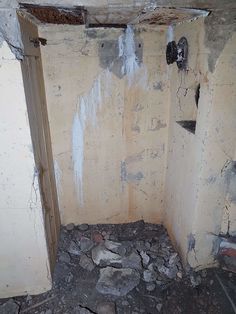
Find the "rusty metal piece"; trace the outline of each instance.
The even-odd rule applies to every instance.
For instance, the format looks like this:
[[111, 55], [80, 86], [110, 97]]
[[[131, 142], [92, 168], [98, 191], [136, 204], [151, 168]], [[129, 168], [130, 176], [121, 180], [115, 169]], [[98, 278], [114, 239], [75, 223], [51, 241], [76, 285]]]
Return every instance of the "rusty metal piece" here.
[[40, 44], [44, 46], [46, 46], [47, 42], [48, 41], [44, 38], [38, 37], [39, 38], [34, 38], [30, 39], [30, 43], [31, 41], [36, 49], [37, 48], [41, 45]]

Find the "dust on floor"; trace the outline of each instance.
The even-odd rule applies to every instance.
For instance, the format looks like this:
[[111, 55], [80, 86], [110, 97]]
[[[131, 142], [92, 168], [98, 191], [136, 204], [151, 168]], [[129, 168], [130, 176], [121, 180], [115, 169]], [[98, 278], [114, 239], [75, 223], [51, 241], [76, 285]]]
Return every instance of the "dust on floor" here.
[[53, 289], [46, 293], [36, 296], [19, 297], [6, 300], [0, 300], [0, 314], [24, 313], [37, 314], [87, 314], [91, 313], [104, 314], [137, 314], [142, 313], [146, 314], [159, 313], [173, 314], [177, 313], [226, 314], [235, 313], [236, 275], [219, 270], [205, 270], [195, 273], [190, 271], [186, 273], [183, 269], [178, 255], [174, 250], [166, 231], [163, 226], [145, 223], [141, 221], [132, 224], [112, 225], [95, 225], [89, 226], [85, 224], [77, 226], [71, 224], [62, 228], [58, 254], [58, 259], [54, 274]]

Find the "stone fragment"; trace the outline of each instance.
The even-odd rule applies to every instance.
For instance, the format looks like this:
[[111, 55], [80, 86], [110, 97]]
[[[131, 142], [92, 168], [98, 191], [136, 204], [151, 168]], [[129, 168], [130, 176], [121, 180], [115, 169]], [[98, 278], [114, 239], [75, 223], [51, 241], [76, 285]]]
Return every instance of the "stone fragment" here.
[[71, 282], [73, 278], [73, 274], [71, 273], [69, 273], [65, 279], [66, 282], [69, 283]]
[[83, 235], [81, 231], [77, 230], [74, 230], [73, 233], [73, 238], [76, 243], [79, 243]]
[[139, 272], [133, 269], [128, 268], [124, 268], [118, 269], [111, 267], [105, 267], [107, 268], [102, 268], [100, 271], [100, 276], [96, 286], [96, 288], [100, 293], [104, 294], [108, 294], [118, 296], [124, 296], [132, 290], [138, 285], [140, 281], [140, 277]]
[[101, 243], [105, 240], [104, 239], [101, 233], [100, 233], [96, 231], [92, 233], [92, 240], [97, 244]]
[[79, 230], [84, 232], [88, 230], [89, 228], [88, 224], [82, 224], [78, 226], [78, 228]]
[[161, 302], [160, 304], [159, 302], [156, 306], [156, 309], [159, 311], [157, 312], [161, 312], [162, 306]]
[[178, 254], [176, 253], [172, 253], [170, 256], [169, 261], [169, 265], [172, 266], [177, 266], [177, 264], [178, 264], [180, 260]]
[[143, 241], [139, 240], [141, 241], [136, 241], [135, 244], [135, 248], [138, 249], [136, 250], [140, 252], [144, 250], [145, 250], [145, 245], [144, 241]]
[[98, 265], [103, 264], [108, 265], [116, 263], [121, 263], [122, 261], [122, 260], [121, 256], [108, 250], [103, 244], [96, 246], [92, 251], [92, 258], [95, 264]]
[[111, 302], [101, 302], [103, 303], [99, 303], [97, 307], [97, 314], [116, 314], [115, 303]]
[[52, 314], [52, 310], [51, 309], [47, 309], [45, 312], [45, 314]]
[[158, 252], [160, 249], [159, 244], [155, 243], [157, 244], [153, 244], [150, 249], [150, 251], [154, 253], [158, 253]]
[[149, 264], [150, 258], [148, 254], [146, 252], [142, 251], [140, 253], [142, 260], [142, 262], [143, 266], [147, 266]]
[[80, 248], [82, 252], [87, 252], [91, 250], [93, 248], [94, 244], [92, 240], [86, 237], [82, 237], [80, 240]]
[[9, 314], [15, 314], [19, 313], [19, 305], [16, 303], [15, 303], [13, 299], [10, 299], [2, 305], [0, 307], [0, 313]]
[[198, 276], [194, 274], [193, 274], [191, 275], [190, 276], [190, 280], [193, 287], [196, 287], [200, 285], [201, 283], [201, 277], [199, 274]]
[[84, 254], [80, 257], [80, 260], [79, 264], [82, 268], [86, 270], [91, 271], [95, 268], [95, 266], [92, 260]]
[[143, 275], [143, 279], [144, 281], [149, 283], [150, 282], [154, 282], [157, 278], [157, 273], [155, 271], [149, 270], [144, 270]]
[[163, 266], [165, 262], [163, 258], [161, 257], [156, 257], [155, 260], [155, 266], [158, 267]]
[[117, 252], [120, 256], [124, 257], [127, 251], [125, 247], [122, 245], [118, 248]]
[[116, 242], [108, 240], [106, 240], [104, 244], [107, 249], [115, 253], [118, 253], [119, 248], [121, 245], [121, 243]]
[[150, 249], [151, 245], [149, 241], [146, 241], [145, 243], [145, 247], [148, 251]]
[[125, 268], [140, 269], [138, 270], [142, 269], [141, 260], [141, 258], [138, 253], [134, 252], [133, 252], [128, 256], [126, 256], [122, 258], [122, 266]]
[[129, 306], [129, 302], [127, 300], [123, 300], [121, 304], [123, 305], [121, 306]]
[[178, 270], [179, 269], [175, 266], [171, 267], [167, 267], [163, 265], [158, 267], [158, 271], [163, 275], [164, 275], [170, 279], [174, 279], [176, 277]]
[[64, 252], [62, 252], [59, 256], [59, 261], [63, 263], [70, 263], [70, 257], [68, 253]]
[[72, 254], [73, 255], [77, 256], [81, 255], [81, 251], [78, 244], [76, 242], [72, 241], [71, 241], [69, 246], [68, 249], [68, 253]]
[[150, 292], [154, 291], [156, 287], [154, 283], [148, 283], [146, 286], [146, 290]]
[[66, 230], [68, 231], [72, 231], [74, 228], [75, 227], [73, 223], [68, 224], [66, 226]]

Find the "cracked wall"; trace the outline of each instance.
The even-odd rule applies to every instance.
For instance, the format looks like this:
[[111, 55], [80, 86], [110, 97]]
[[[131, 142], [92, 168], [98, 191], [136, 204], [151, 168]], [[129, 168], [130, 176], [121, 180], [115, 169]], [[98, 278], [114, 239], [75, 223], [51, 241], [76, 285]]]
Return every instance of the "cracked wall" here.
[[[82, 26], [42, 26], [38, 27], [40, 36], [47, 39], [47, 45], [41, 49], [50, 125], [54, 158], [60, 173], [60, 186], [59, 199], [62, 223], [121, 223], [142, 219], [152, 222], [161, 222], [162, 218], [167, 136], [168, 122], [167, 124], [169, 86], [164, 55], [165, 51], [165, 27], [143, 31], [139, 29], [86, 29]], [[158, 82], [162, 88], [156, 88]]]
[[[174, 33], [177, 42], [181, 36], [185, 36], [189, 42], [189, 56], [188, 69], [186, 73], [177, 71], [176, 65], [171, 65], [171, 100], [169, 130], [168, 167], [166, 181], [166, 224], [173, 240], [182, 252], [182, 256], [186, 263], [195, 268], [217, 265], [214, 256], [216, 252], [215, 244], [220, 233], [235, 234], [235, 206], [234, 202], [235, 188], [234, 184], [235, 178], [233, 168], [235, 157], [235, 137], [236, 131], [235, 127], [236, 109], [235, 78], [236, 74], [235, 57], [236, 41], [234, 25], [228, 25], [232, 31], [222, 44], [219, 33], [219, 47], [217, 39], [214, 45], [212, 45], [213, 40], [209, 36], [209, 29], [212, 19], [211, 15], [206, 18], [176, 26]], [[191, 133], [175, 122], [184, 116], [188, 119], [196, 116], [196, 134]], [[195, 88], [199, 82], [201, 87], [198, 108], [195, 104], [194, 93]], [[214, 29], [219, 28], [226, 14], [225, 12], [218, 12], [218, 22], [214, 20]], [[195, 107], [196, 112], [194, 116], [188, 109]], [[230, 227], [228, 223], [230, 219]]]

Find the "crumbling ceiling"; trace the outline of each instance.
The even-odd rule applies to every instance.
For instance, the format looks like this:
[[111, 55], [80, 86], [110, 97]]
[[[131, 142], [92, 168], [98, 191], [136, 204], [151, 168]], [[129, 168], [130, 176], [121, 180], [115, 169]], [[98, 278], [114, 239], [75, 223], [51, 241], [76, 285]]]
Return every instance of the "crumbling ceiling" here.
[[195, 9], [181, 8], [173, 8], [165, 7], [161, 8], [153, 6], [122, 7], [77, 7], [72, 8], [49, 6], [43, 6], [24, 4], [26, 5], [21, 4], [20, 8], [24, 10], [29, 14], [33, 15], [38, 21], [42, 23], [65, 24], [85, 24], [88, 26], [112, 26], [132, 24], [161, 25], [168, 25], [194, 19], [200, 16], [206, 16], [209, 11]]

